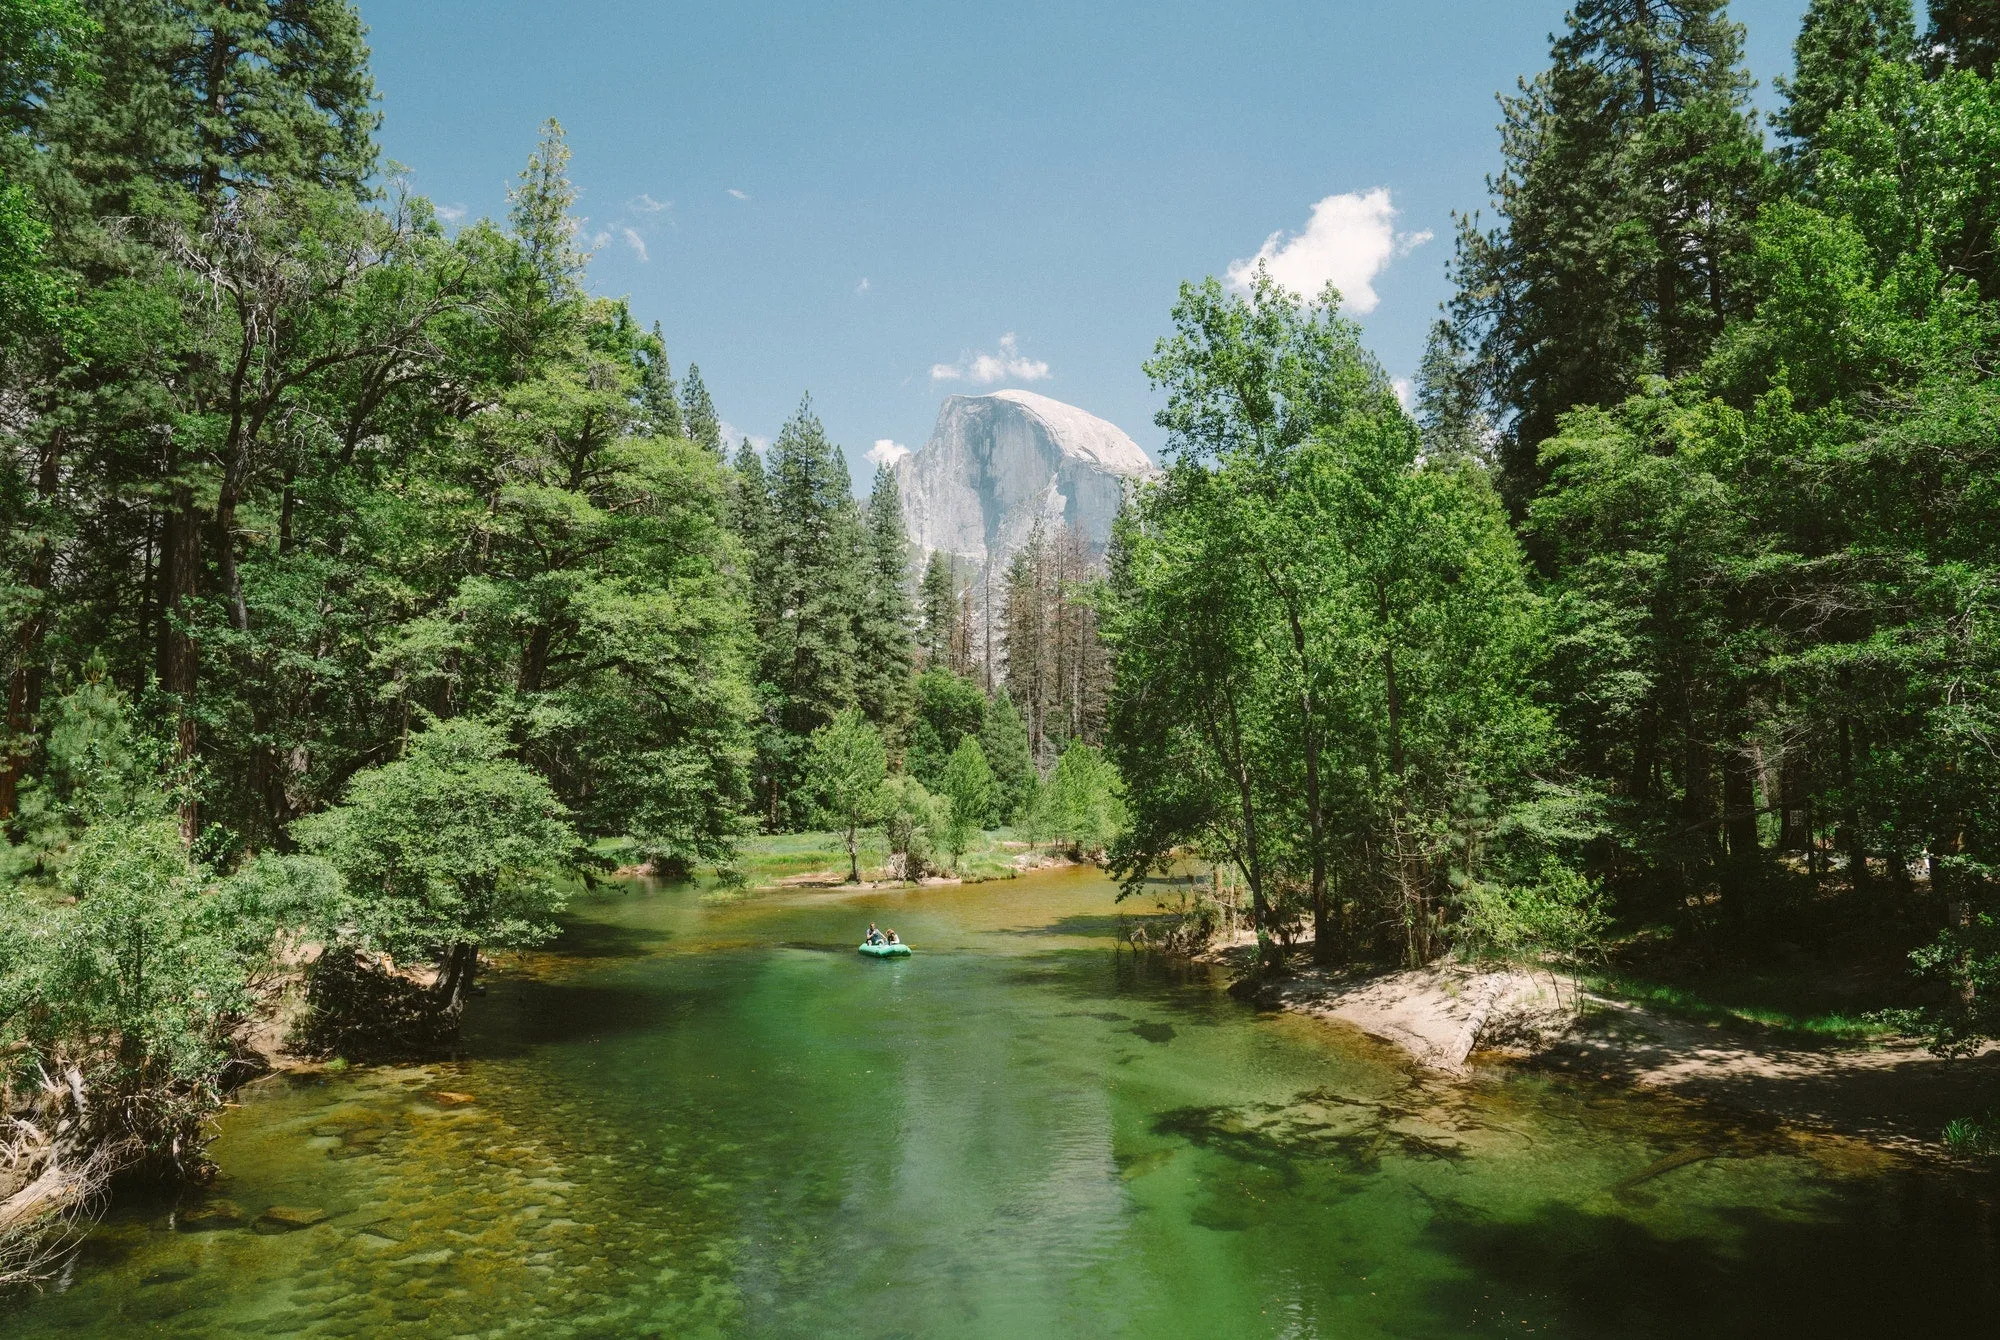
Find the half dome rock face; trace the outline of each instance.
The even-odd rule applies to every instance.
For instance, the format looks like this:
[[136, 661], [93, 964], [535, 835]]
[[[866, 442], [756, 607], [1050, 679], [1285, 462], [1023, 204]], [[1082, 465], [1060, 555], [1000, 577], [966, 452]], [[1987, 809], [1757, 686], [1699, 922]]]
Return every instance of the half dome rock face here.
[[1155, 468], [1135, 442], [1119, 428], [1080, 409], [1029, 391], [1006, 390], [979, 396], [952, 395], [944, 401], [930, 442], [897, 465], [907, 529], [914, 544], [926, 553], [940, 549], [984, 564], [989, 558], [1000, 565], [1027, 542], [1039, 519], [1050, 532], [1067, 522], [1080, 530], [1093, 557], [1102, 554], [1115, 516], [1129, 482], [1155, 474]]

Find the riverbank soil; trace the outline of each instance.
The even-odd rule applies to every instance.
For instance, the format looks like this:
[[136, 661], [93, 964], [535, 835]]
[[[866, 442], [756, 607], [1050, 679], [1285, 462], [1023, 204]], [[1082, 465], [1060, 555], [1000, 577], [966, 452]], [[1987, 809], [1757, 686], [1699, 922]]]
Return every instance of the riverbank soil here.
[[1824, 1130], [1925, 1153], [1941, 1152], [1941, 1132], [1951, 1119], [1988, 1110], [2000, 1096], [2000, 1048], [1990, 1046], [1972, 1057], [1947, 1061], [1910, 1039], [1862, 1047], [1730, 1035], [1715, 1027], [1683, 1021], [1622, 1001], [1586, 993], [1584, 1012], [1573, 1027], [1544, 1042], [1526, 1059], [1535, 1066], [1666, 1091], [1772, 1117], [1809, 1129]]
[[[1757, 1007], [1719, 1004], [1716, 997], [1640, 984], [1633, 989], [1672, 1003], [1656, 1008], [1612, 994], [1613, 977], [1588, 983], [1567, 975], [1454, 964], [1369, 974], [1365, 970], [1322, 970], [1299, 958], [1281, 978], [1253, 978], [1254, 946], [1245, 934], [1203, 956], [1241, 975], [1237, 992], [1263, 1007], [1295, 1011], [1396, 1044], [1428, 1070], [1465, 1076], [1483, 1065], [1516, 1065], [1674, 1094], [1810, 1129], [1926, 1154], [1942, 1153], [1941, 1133], [1950, 1119], [1987, 1110], [2000, 1098], [2000, 1046], [1949, 1061], [1869, 1023], [1851, 996], [1835, 986], [1822, 989], [1849, 996], [1849, 1012], [1787, 1013], [1785, 1024], [1761, 1025], [1750, 1011]], [[1813, 994], [1803, 974], [1785, 988], [1803, 999]], [[1858, 979], [1847, 966], [1827, 971], [1845, 982]], [[1856, 1046], [1850, 1036], [1872, 1031], [1875, 1040]]]

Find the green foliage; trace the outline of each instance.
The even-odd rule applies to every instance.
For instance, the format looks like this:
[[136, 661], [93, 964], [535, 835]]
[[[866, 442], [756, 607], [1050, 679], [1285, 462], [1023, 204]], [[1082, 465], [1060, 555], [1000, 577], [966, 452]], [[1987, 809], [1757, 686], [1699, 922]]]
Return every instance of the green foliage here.
[[342, 877], [343, 892], [322, 914], [317, 929], [332, 944], [346, 944], [404, 962], [443, 961], [461, 947], [521, 948], [542, 942], [555, 933], [554, 918], [566, 901], [564, 878], [578, 854], [579, 839], [562, 805], [544, 779], [509, 756], [506, 740], [496, 729], [468, 719], [437, 722], [411, 737], [405, 757], [355, 775], [339, 805], [296, 822], [293, 833], [303, 849], [326, 860]]
[[202, 1168], [208, 1119], [222, 1102], [232, 1058], [230, 1035], [254, 1005], [253, 981], [269, 964], [277, 929], [329, 896], [333, 880], [324, 867], [303, 858], [266, 858], [230, 879], [219, 879], [191, 862], [174, 821], [157, 805], [151, 813], [102, 818], [77, 838], [61, 871], [61, 903], [46, 903], [17, 888], [0, 897], [0, 1091], [19, 1097], [52, 1078], [73, 1072], [80, 1101], [73, 1115], [88, 1136], [77, 1143], [119, 1150], [118, 1162], [141, 1161], [164, 1171], [194, 1172]]
[[2000, 1154], [2000, 1109], [1989, 1109], [1984, 1115], [1977, 1117], [1959, 1117], [1948, 1122], [1942, 1134], [1944, 1144], [1955, 1153], [1976, 1157], [1991, 1157]]
[[1967, 917], [1963, 925], [1945, 927], [1932, 942], [1914, 951], [1910, 957], [1917, 972], [1944, 987], [1948, 1003], [1899, 1015], [1899, 1024], [1928, 1036], [1931, 1048], [1943, 1056], [1961, 1057], [1977, 1053], [1989, 1039], [2000, 1037], [2000, 912], [1981, 910]]
[[1541, 486], [1536, 450], [1568, 409], [1622, 401], [1649, 375], [1674, 375], [1696, 367], [1726, 323], [1754, 302], [1746, 266], [1752, 225], [1774, 177], [1751, 117], [1740, 27], [1727, 19], [1722, 0], [1658, 5], [1641, 0], [1580, 0], [1553, 41], [1550, 68], [1502, 100], [1502, 170], [1491, 182], [1498, 225], [1482, 232], [1476, 216], [1460, 216], [1453, 317], [1475, 359], [1501, 428], [1502, 485], [1517, 513]]
[[1773, 120], [1789, 142], [1788, 155], [1797, 164], [1809, 164], [1817, 140], [1835, 114], [1856, 102], [1878, 65], [1887, 62], [1906, 62], [1914, 57], [1917, 45], [1915, 23], [1910, 0], [1811, 0], [1794, 45], [1795, 71], [1792, 77], [1774, 81], [1786, 104]]
[[939, 835], [944, 847], [951, 855], [955, 865], [984, 826], [994, 803], [996, 791], [995, 777], [977, 737], [968, 733], [959, 742], [941, 772], [938, 789], [947, 806], [945, 824]]
[[1412, 956], [1428, 957], [1446, 896], [1453, 834], [1479, 805], [1512, 803], [1549, 749], [1548, 722], [1531, 695], [1544, 626], [1513, 537], [1476, 461], [1421, 459], [1419, 435], [1330, 293], [1309, 306], [1261, 276], [1246, 301], [1214, 283], [1183, 287], [1173, 338], [1163, 341], [1148, 371], [1168, 392], [1169, 468], [1121, 522], [1107, 623], [1116, 673], [1108, 740], [1130, 791], [1133, 825], [1116, 863], [1131, 881], [1187, 843], [1226, 854], [1244, 873], [1260, 928], [1276, 924], [1279, 893], [1302, 886], [1321, 955], [1334, 955], [1344, 920], [1403, 923]]
[[1030, 820], [1030, 832], [1083, 859], [1105, 853], [1124, 832], [1128, 819], [1124, 782], [1116, 769], [1095, 746], [1073, 741], [1064, 751], [1054, 769], [1038, 789]]
[[850, 880], [859, 881], [856, 833], [879, 818], [883, 783], [887, 775], [887, 753], [879, 731], [856, 710], [847, 708], [812, 733], [805, 762], [803, 788], [822, 810], [845, 833], [850, 865]]
[[726, 450], [721, 438], [720, 419], [697, 366], [691, 364], [681, 390], [680, 427], [687, 437], [719, 459]]
[[1025, 816], [1032, 804], [1039, 779], [1030, 750], [1027, 728], [1008, 688], [1002, 687], [996, 691], [985, 707], [978, 738], [994, 777], [994, 805], [988, 821], [996, 825], [1015, 823]]
[[73, 290], [67, 278], [53, 268], [44, 252], [51, 231], [37, 213], [26, 189], [0, 177], [0, 352], [24, 334], [55, 327]]
[[0, 111], [11, 125], [29, 117], [35, 103], [47, 99], [56, 83], [79, 72], [84, 59], [84, 48], [99, 29], [79, 0], [0, 0]]
[[913, 684], [914, 716], [909, 732], [904, 769], [933, 789], [940, 788], [945, 765], [966, 737], [982, 732], [987, 708], [987, 699], [977, 683], [946, 668], [932, 666], [920, 673]]
[[859, 608], [854, 613], [857, 666], [855, 670], [857, 703], [863, 712], [888, 734], [899, 732], [908, 711], [915, 652], [915, 612], [909, 592], [909, 545], [904, 531], [899, 490], [893, 470], [878, 468], [866, 509], [866, 534]]
[[[0, 125], [10, 132], [25, 127], [61, 84], [72, 82], [83, 71], [86, 47], [98, 29], [77, 0], [0, 0]], [[0, 151], [0, 354], [6, 354], [17, 341], [59, 327], [74, 292], [73, 278], [58, 268], [47, 250], [52, 231], [30, 188], [17, 178], [10, 145]]]
[[[660, 324], [657, 320], [652, 327], [650, 344], [642, 351], [643, 366], [637, 399], [649, 432], [657, 437], [676, 438], [687, 436]], [[718, 440], [717, 455], [721, 451]]]
[[1936, 71], [1967, 70], [1985, 79], [1993, 78], [2000, 55], [2000, 18], [1984, 0], [1928, 0], [1927, 7], [1930, 21], [1926, 44]]
[[764, 465], [752, 473], [742, 452], [738, 458], [738, 515], [748, 524], [740, 533], [751, 553], [749, 565], [762, 714], [769, 729], [761, 734], [758, 765], [768, 821], [774, 827], [806, 821], [809, 810], [792, 799], [803, 783], [798, 771], [805, 737], [857, 703], [857, 622], [868, 580], [862, 515], [853, 498], [843, 456], [827, 438], [807, 396], [779, 434]]
[[929, 868], [948, 828], [948, 819], [952, 811], [946, 798], [933, 795], [913, 777], [899, 774], [886, 777], [881, 784], [878, 813], [891, 858], [901, 858], [903, 879], [917, 879]]
[[1459, 890], [1461, 914], [1456, 931], [1462, 943], [1474, 951], [1517, 962], [1550, 962], [1571, 966], [1602, 958], [1609, 917], [1604, 891], [1598, 883], [1550, 858], [1533, 882], [1521, 884], [1468, 883]]
[[920, 584], [919, 609], [921, 622], [920, 645], [924, 667], [942, 670], [962, 670], [964, 630], [960, 617], [959, 586], [955, 556], [938, 549], [930, 555]]
[[165, 798], [160, 789], [167, 754], [162, 742], [144, 737], [122, 692], [94, 673], [56, 703], [47, 724], [42, 774], [21, 784], [15, 830], [19, 839], [10, 854], [18, 869], [60, 870], [71, 844], [97, 824], [113, 818], [164, 813]]

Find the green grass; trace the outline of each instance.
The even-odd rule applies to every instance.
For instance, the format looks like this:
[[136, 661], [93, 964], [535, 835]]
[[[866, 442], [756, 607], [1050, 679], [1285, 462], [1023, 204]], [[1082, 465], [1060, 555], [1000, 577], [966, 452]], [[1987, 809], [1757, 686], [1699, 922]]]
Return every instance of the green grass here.
[[1835, 1005], [1827, 1000], [1824, 988], [1807, 979], [1780, 974], [1750, 973], [1694, 982], [1669, 982], [1619, 972], [1585, 975], [1585, 985], [1594, 992], [1643, 1006], [1666, 1016], [1745, 1033], [1785, 1035], [1806, 1042], [1859, 1044], [1882, 1041], [1895, 1035], [1895, 1030], [1872, 1011], [1844, 1003]]
[[1955, 1153], [1968, 1156], [1989, 1157], [2000, 1155], [2000, 1108], [1988, 1112], [1982, 1117], [1963, 1117], [1954, 1119], [1947, 1124], [1943, 1133], [1943, 1142]]
[[[819, 873], [843, 878], [849, 866], [843, 834], [836, 832], [807, 832], [756, 836], [744, 840], [733, 868], [744, 888], [767, 888], [786, 878]], [[1015, 873], [1014, 859], [1027, 849], [1005, 844], [1022, 840], [1011, 827], [981, 832], [960, 860], [957, 873], [968, 880], [1007, 878]], [[857, 852], [863, 879], [881, 878], [889, 853], [880, 830], [866, 830], [857, 835]]]

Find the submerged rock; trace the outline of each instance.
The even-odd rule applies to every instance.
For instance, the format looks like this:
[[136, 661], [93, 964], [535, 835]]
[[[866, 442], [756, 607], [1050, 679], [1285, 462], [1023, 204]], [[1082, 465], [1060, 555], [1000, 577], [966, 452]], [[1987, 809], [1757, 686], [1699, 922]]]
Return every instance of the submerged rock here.
[[1050, 533], [1063, 524], [1076, 526], [1093, 558], [1102, 554], [1121, 501], [1132, 482], [1156, 472], [1143, 451], [1119, 427], [1077, 408], [1032, 392], [1005, 390], [982, 396], [951, 395], [943, 402], [932, 436], [924, 448], [896, 465], [907, 530], [921, 552], [942, 550], [982, 564], [992, 560], [997, 575], [1012, 554], [1027, 543], [1039, 520]]
[[246, 1215], [240, 1206], [228, 1200], [216, 1200], [182, 1212], [176, 1218], [177, 1227], [183, 1232], [201, 1232], [241, 1228], [246, 1223]]
[[325, 1210], [317, 1208], [274, 1205], [265, 1210], [258, 1218], [254, 1226], [259, 1232], [288, 1232], [313, 1226], [325, 1221], [329, 1216]]

